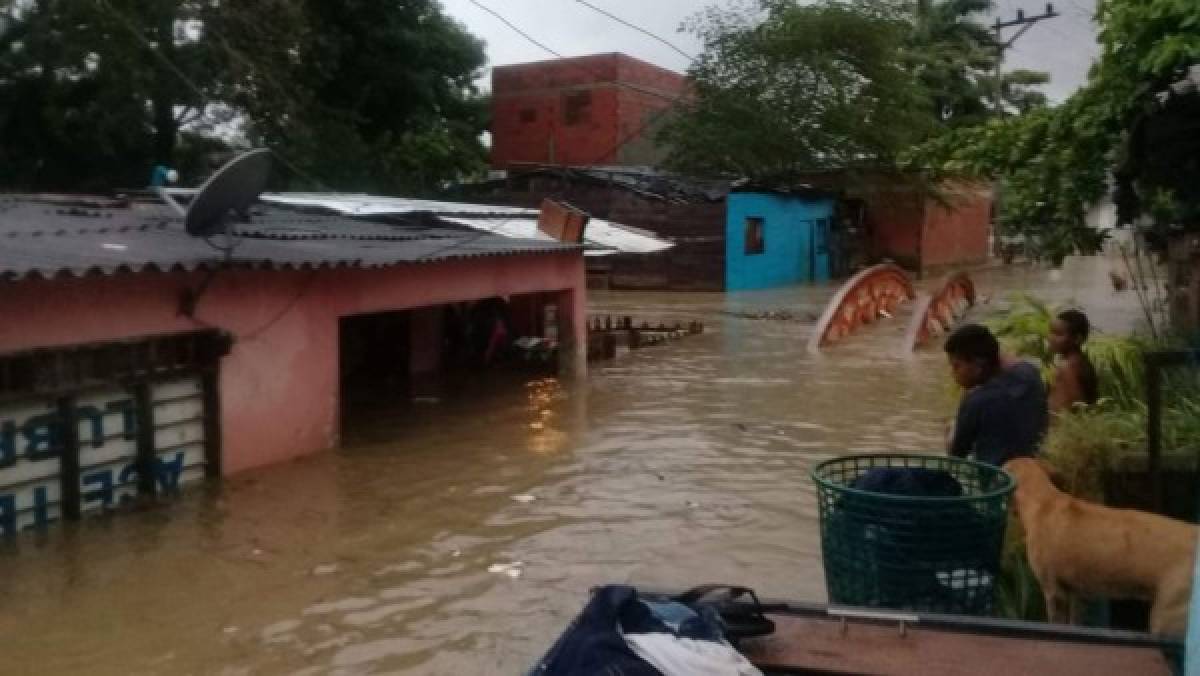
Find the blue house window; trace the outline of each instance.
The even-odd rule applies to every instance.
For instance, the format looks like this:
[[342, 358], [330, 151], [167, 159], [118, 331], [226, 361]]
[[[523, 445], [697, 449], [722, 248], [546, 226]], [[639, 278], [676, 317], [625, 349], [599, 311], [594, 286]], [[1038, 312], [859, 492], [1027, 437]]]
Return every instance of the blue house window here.
[[748, 217], [745, 223], [744, 252], [747, 255], [755, 255], [765, 253], [764, 223], [764, 219], [760, 217]]

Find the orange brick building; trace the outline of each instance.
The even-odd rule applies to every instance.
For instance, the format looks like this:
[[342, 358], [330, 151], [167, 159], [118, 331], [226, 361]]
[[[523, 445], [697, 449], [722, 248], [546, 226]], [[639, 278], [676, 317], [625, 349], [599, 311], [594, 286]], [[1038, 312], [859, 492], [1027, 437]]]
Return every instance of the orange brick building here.
[[929, 275], [986, 262], [989, 257], [992, 232], [993, 190], [988, 184], [961, 179], [945, 179], [937, 187], [938, 195], [931, 194], [912, 177], [883, 173], [831, 171], [813, 174], [803, 177], [812, 184], [840, 193], [847, 204], [858, 205], [846, 211], [854, 213], [859, 235], [858, 245], [868, 262], [890, 260], [921, 275]]
[[606, 54], [496, 67], [492, 76], [492, 168], [503, 169], [526, 163], [572, 166], [616, 165], [625, 166], [653, 166], [663, 157], [652, 138], [665, 117], [664, 111], [687, 90], [685, 76], [619, 53]]

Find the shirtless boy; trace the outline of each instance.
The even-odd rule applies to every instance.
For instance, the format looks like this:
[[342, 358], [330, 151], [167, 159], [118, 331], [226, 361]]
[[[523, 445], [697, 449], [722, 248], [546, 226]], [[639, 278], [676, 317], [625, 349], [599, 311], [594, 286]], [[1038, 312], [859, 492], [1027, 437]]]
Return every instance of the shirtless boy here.
[[1052, 414], [1068, 411], [1077, 404], [1094, 404], [1098, 397], [1098, 382], [1093, 366], [1082, 348], [1089, 336], [1090, 324], [1085, 314], [1077, 310], [1068, 310], [1061, 313], [1052, 321], [1049, 336], [1050, 348], [1061, 360], [1056, 369], [1049, 397], [1049, 407]]

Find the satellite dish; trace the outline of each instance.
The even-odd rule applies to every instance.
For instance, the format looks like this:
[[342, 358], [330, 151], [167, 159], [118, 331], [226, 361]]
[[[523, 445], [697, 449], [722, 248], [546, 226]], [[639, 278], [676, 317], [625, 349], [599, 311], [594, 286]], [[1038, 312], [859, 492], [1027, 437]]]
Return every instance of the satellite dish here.
[[185, 216], [185, 230], [193, 236], [206, 237], [226, 232], [229, 215], [233, 212], [244, 216], [268, 185], [272, 167], [271, 151], [267, 149], [256, 149], [240, 155], [221, 167], [201, 186], [191, 202]]

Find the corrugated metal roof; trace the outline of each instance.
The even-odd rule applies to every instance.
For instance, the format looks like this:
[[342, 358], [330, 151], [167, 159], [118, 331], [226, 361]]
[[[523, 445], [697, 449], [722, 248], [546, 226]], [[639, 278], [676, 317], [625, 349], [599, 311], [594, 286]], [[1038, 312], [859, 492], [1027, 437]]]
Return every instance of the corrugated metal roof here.
[[260, 198], [265, 202], [295, 206], [319, 207], [331, 209], [346, 215], [361, 216], [391, 215], [417, 213], [427, 213], [441, 215], [481, 216], [486, 215], [507, 216], [520, 215], [537, 217], [538, 210], [514, 207], [446, 202], [429, 200], [342, 193], [266, 193]]
[[[455, 223], [474, 229], [510, 237], [553, 241], [537, 229], [538, 210], [512, 207], [435, 201], [353, 194], [280, 193], [263, 195], [262, 199], [267, 202], [298, 207], [320, 208], [344, 215], [368, 217], [430, 214], [441, 220]], [[584, 232], [585, 244], [592, 249], [607, 250], [611, 253], [653, 253], [671, 248], [673, 243], [659, 238], [648, 232], [600, 219], [591, 218]], [[597, 255], [603, 251], [591, 251]]]
[[[194, 269], [224, 264], [226, 253], [184, 232], [182, 219], [164, 205], [141, 203], [67, 202], [62, 198], [0, 197], [0, 279], [21, 279], [32, 276], [51, 277], [63, 274], [112, 274], [124, 271]], [[472, 257], [578, 251], [579, 247], [552, 241], [513, 238], [432, 222], [377, 223], [330, 214], [311, 214], [279, 207], [256, 207], [249, 222], [236, 227], [238, 242], [227, 261], [234, 265], [273, 269], [340, 267], [370, 268]]]

